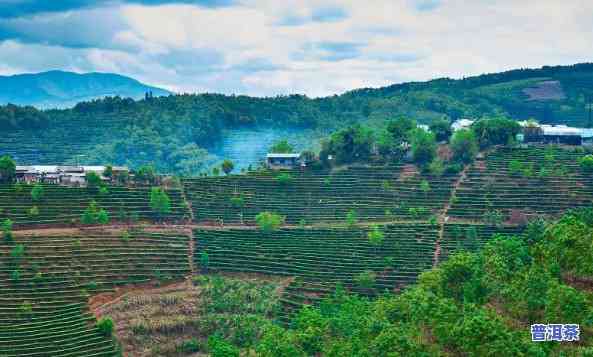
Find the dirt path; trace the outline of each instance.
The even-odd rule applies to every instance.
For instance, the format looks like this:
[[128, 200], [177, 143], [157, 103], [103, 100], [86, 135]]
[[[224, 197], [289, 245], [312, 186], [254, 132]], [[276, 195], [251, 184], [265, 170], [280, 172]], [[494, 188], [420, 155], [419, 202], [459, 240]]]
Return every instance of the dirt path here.
[[456, 195], [458, 189], [467, 177], [467, 173], [472, 164], [467, 164], [469, 165], [465, 165], [459, 176], [459, 177], [452, 187], [451, 194], [448, 201], [446, 202], [440, 215], [438, 220], [439, 222], [439, 229], [437, 239], [435, 243], [435, 248], [433, 260], [433, 267], [437, 266], [439, 262], [441, 250], [441, 242], [443, 238], [444, 234], [445, 225], [449, 219], [448, 212], [452, 205]]
[[188, 288], [192, 288], [192, 280], [196, 273], [196, 270], [194, 261], [195, 241], [193, 231], [192, 229], [188, 229], [188, 235], [189, 239], [188, 246], [188, 262], [190, 270], [190, 274], [186, 277], [186, 281]]

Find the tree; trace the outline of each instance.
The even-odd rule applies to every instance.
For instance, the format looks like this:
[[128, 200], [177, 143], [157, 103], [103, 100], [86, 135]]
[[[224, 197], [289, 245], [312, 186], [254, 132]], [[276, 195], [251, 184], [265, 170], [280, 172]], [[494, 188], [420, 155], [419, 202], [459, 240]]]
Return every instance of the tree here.
[[449, 121], [445, 119], [436, 119], [431, 123], [429, 127], [430, 131], [434, 133], [437, 141], [441, 142], [442, 141], [448, 141], [452, 133], [451, 125]]
[[100, 224], [104, 225], [108, 224], [110, 220], [107, 211], [104, 209], [100, 209], [98, 213], [97, 214], [97, 222]]
[[13, 222], [9, 219], [5, 219], [2, 223], [2, 228], [3, 236], [4, 240], [8, 243], [12, 243], [14, 239], [13, 236], [12, 230], [13, 226]]
[[31, 191], [31, 197], [34, 202], [37, 202], [41, 200], [44, 196], [44, 190], [43, 186], [39, 183], [36, 183], [33, 187]]
[[102, 183], [101, 178], [97, 173], [91, 171], [86, 173], [85, 176], [86, 183], [88, 188], [94, 189], [100, 187], [101, 183]]
[[104, 170], [102, 174], [103, 174], [103, 176], [109, 179], [112, 179], [113, 177], [113, 167], [111, 165], [107, 165]]
[[200, 255], [200, 266], [203, 273], [207, 273], [208, 272], [209, 262], [209, 256], [207, 252], [206, 251], [202, 251]]
[[437, 144], [436, 143], [434, 134], [425, 131], [421, 129], [414, 129], [411, 135], [411, 143], [412, 157], [415, 163], [421, 167], [425, 167], [432, 162], [436, 155]]
[[357, 214], [356, 210], [352, 209], [347, 212], [346, 221], [346, 222], [349, 227], [353, 227], [357, 224], [358, 220], [357, 218]]
[[93, 199], [93, 202], [92, 200], [87, 208], [86, 208], [81, 217], [81, 223], [87, 225], [91, 225], [97, 223], [99, 218], [98, 216], [99, 212], [99, 210], [97, 206], [97, 204]]
[[521, 130], [521, 126], [516, 121], [502, 117], [497, 117], [493, 118], [487, 118], [481, 119], [472, 124], [472, 130], [475, 134], [481, 148], [483, 148], [494, 145], [506, 145], [514, 141], [515, 137]]
[[223, 171], [226, 175], [228, 175], [232, 172], [234, 168], [234, 164], [231, 160], [225, 159], [221, 165], [221, 167]]
[[511, 160], [508, 165], [508, 169], [510, 177], [511, 176], [518, 177], [522, 175], [523, 169], [523, 165], [520, 161], [516, 160]]
[[152, 187], [150, 195], [150, 205], [152, 210], [159, 218], [163, 215], [167, 214], [171, 212], [171, 208], [170, 199], [166, 192], [160, 187]]
[[422, 192], [426, 195], [431, 191], [431, 188], [429, 182], [426, 180], [422, 180], [420, 184], [420, 188]]
[[3, 155], [0, 159], [0, 182], [5, 183], [11, 183], [14, 181], [16, 174], [16, 163], [11, 157], [7, 155]]
[[219, 167], [216, 167], [212, 168], [212, 175], [215, 176], [219, 176], [220, 174], [220, 169]]
[[216, 335], [208, 337], [208, 349], [211, 357], [240, 357], [240, 351], [238, 348]]
[[110, 318], [100, 318], [96, 324], [96, 327], [99, 332], [106, 337], [111, 337], [113, 333], [115, 325], [112, 319]]
[[373, 142], [373, 135], [371, 130], [359, 124], [356, 124], [333, 133], [328, 140], [322, 142], [322, 148], [320, 154], [320, 159], [326, 162], [328, 155], [333, 155], [337, 164], [346, 164], [354, 162], [366, 161], [370, 158]]
[[283, 173], [276, 177], [277, 182], [281, 185], [284, 186], [290, 185], [289, 184], [293, 181], [293, 177], [290, 174], [286, 173]]
[[376, 274], [370, 270], [366, 270], [366, 271], [360, 273], [354, 277], [354, 280], [358, 287], [362, 288], [363, 289], [371, 289], [374, 287], [376, 279]]
[[581, 168], [585, 173], [593, 173], [593, 155], [589, 154], [580, 158], [578, 161]]
[[34, 206], [29, 209], [28, 214], [31, 217], [37, 217], [39, 214], [39, 210], [37, 206]]
[[384, 234], [379, 228], [377, 225], [373, 225], [367, 235], [369, 242], [374, 248], [376, 253], [376, 248], [382, 244], [384, 240]]
[[154, 184], [156, 180], [156, 173], [155, 168], [151, 165], [142, 165], [138, 170], [135, 177], [137, 181], [138, 181], [149, 184]]
[[407, 141], [409, 137], [410, 132], [416, 128], [416, 123], [414, 120], [403, 117], [398, 118], [398, 119], [390, 121], [387, 126], [387, 130], [391, 135], [394, 141], [399, 145], [403, 141]]
[[474, 132], [468, 129], [461, 129], [456, 131], [451, 139], [450, 147], [451, 147], [453, 161], [466, 164], [472, 162], [478, 152], [478, 143], [476, 138]]
[[285, 222], [285, 217], [275, 213], [264, 211], [256, 215], [255, 220], [260, 229], [265, 232], [269, 232], [277, 229]]
[[286, 140], [284, 139], [285, 140], [280, 140], [275, 142], [271, 147], [270, 149], [270, 153], [292, 153], [294, 150], [293, 146]]

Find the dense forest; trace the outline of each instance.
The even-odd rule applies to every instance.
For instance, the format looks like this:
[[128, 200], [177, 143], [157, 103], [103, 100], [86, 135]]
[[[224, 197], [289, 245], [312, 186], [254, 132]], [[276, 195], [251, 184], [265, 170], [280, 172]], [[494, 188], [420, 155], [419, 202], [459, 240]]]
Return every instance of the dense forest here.
[[147, 96], [142, 100], [113, 97], [78, 104], [73, 109], [40, 111], [34, 108], [9, 105], [0, 107], [0, 153], [12, 155], [19, 163], [71, 163], [75, 162], [124, 164], [134, 167], [151, 163], [161, 172], [187, 175], [201, 173], [212, 159], [208, 152], [221, 140], [226, 131], [241, 128], [280, 128], [298, 131], [308, 129], [334, 130], [358, 122], [367, 122], [372, 126], [400, 116], [410, 117], [420, 123], [430, 124], [437, 119], [453, 120], [463, 117], [507, 116], [516, 119], [534, 118], [544, 123], [563, 123], [580, 126], [589, 125], [588, 104], [593, 93], [593, 63], [568, 66], [544, 67], [540, 69], [522, 69], [455, 80], [446, 78], [422, 82], [398, 84], [376, 89], [366, 88], [324, 98], [310, 98], [300, 95], [260, 98], [214, 94], [172, 95], [165, 97]]

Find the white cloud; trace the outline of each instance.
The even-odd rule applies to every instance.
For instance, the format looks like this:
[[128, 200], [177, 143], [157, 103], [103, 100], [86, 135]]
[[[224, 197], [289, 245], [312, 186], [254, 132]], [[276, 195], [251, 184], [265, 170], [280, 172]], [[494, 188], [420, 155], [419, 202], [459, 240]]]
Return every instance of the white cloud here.
[[[394, 81], [422, 80], [445, 76], [459, 77], [514, 68], [591, 61], [593, 3], [585, 0], [528, 0], [524, 1], [504, 0], [442, 0], [369, 0], [365, 1], [299, 0], [240, 0], [239, 5], [212, 8], [183, 4], [155, 6], [121, 5], [69, 11], [67, 23], [59, 23], [60, 12], [26, 19], [11, 19], [17, 23], [5, 37], [12, 37], [0, 44], [0, 71], [5, 73], [60, 68], [64, 69], [113, 71], [174, 90], [190, 92], [214, 91], [259, 95], [303, 93], [313, 96], [327, 95], [360, 87], [387, 85]], [[109, 18], [113, 26], [97, 26], [92, 20]], [[49, 35], [58, 33], [48, 42], [39, 30], [40, 23]]]

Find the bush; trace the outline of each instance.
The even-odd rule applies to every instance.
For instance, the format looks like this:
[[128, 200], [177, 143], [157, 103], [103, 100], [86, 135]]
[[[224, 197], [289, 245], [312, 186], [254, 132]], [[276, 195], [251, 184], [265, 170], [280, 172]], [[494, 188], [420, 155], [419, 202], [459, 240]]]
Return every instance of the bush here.
[[100, 187], [101, 183], [102, 183], [101, 178], [97, 173], [93, 172], [88, 172], [85, 174], [85, 178], [87, 187], [92, 189]]
[[457, 174], [463, 171], [463, 165], [459, 163], [453, 163], [448, 165], [447, 165], [445, 169], [445, 173], [450, 174]]
[[290, 184], [293, 180], [293, 178], [290, 174], [286, 173], [283, 173], [276, 177], [277, 182], [281, 185], [285, 186]]
[[209, 256], [207, 252], [206, 251], [202, 251], [200, 255], [200, 266], [203, 272], [207, 273], [209, 266]]
[[226, 175], [228, 175], [232, 172], [234, 168], [234, 164], [231, 160], [225, 159], [221, 165], [221, 167], [223, 171]]
[[523, 169], [523, 165], [520, 161], [516, 160], [511, 160], [508, 165], [509, 174], [512, 176], [517, 177], [521, 175], [522, 175]]
[[208, 338], [208, 349], [212, 357], [239, 357], [240, 353], [239, 349], [218, 336], [215, 335]]
[[39, 210], [37, 206], [32, 206], [28, 211], [28, 215], [31, 217], [37, 217], [39, 214]]
[[33, 187], [31, 191], [31, 197], [34, 202], [37, 202], [41, 200], [44, 196], [44, 189], [42, 185], [38, 183], [36, 183]]
[[430, 131], [434, 133], [437, 141], [448, 141], [452, 133], [452, 129], [449, 121], [445, 119], [436, 119], [431, 123], [429, 127]]
[[434, 176], [441, 176], [445, 172], [445, 168], [442, 160], [436, 158], [429, 164], [428, 169], [429, 173]]
[[102, 209], [101, 208], [97, 215], [97, 222], [100, 224], [105, 225], [109, 223], [110, 221], [109, 215], [108, 214], [106, 210]]
[[130, 241], [131, 237], [129, 232], [126, 230], [122, 232], [121, 236], [121, 240], [126, 243]]
[[433, 160], [436, 156], [436, 152], [437, 146], [434, 134], [425, 131], [421, 129], [417, 129], [413, 131], [411, 138], [411, 149], [413, 161], [420, 167], [427, 167]]
[[349, 227], [353, 227], [358, 223], [357, 212], [353, 209], [352, 209], [348, 211], [346, 218], [346, 222]]
[[592, 173], [593, 171], [593, 155], [590, 154], [583, 157], [579, 159], [579, 164], [582, 170], [586, 173]]
[[193, 338], [182, 342], [181, 343], [177, 348], [177, 352], [189, 354], [190, 353], [194, 353], [199, 352], [202, 348], [201, 344], [199, 340], [195, 338]]
[[90, 225], [95, 224], [98, 222], [98, 218], [99, 210], [97, 206], [97, 204], [93, 199], [93, 202], [92, 200], [87, 208], [86, 208], [81, 217], [81, 223], [86, 225]]
[[451, 149], [453, 154], [452, 157], [455, 162], [467, 164], [473, 161], [475, 157], [478, 152], [478, 143], [473, 131], [467, 129], [463, 129], [455, 132], [451, 140]]
[[267, 232], [275, 230], [279, 228], [285, 221], [285, 217], [281, 216], [281, 215], [265, 211], [267, 212], [262, 212], [255, 216], [255, 220], [260, 229]]
[[357, 286], [364, 289], [371, 289], [374, 287], [376, 279], [376, 274], [373, 272], [369, 270], [362, 272], [354, 277], [354, 280]]
[[113, 333], [114, 329], [114, 323], [112, 319], [110, 318], [101, 318], [96, 324], [96, 326], [99, 332], [103, 335], [107, 337], [111, 337]]
[[158, 187], [152, 187], [150, 195], [150, 205], [153, 212], [157, 214], [158, 217], [160, 217], [171, 212], [171, 208], [170, 199], [166, 192], [162, 188]]
[[14, 239], [12, 231], [13, 223], [10, 219], [5, 219], [2, 223], [2, 229], [4, 241], [8, 243], [12, 243]]

